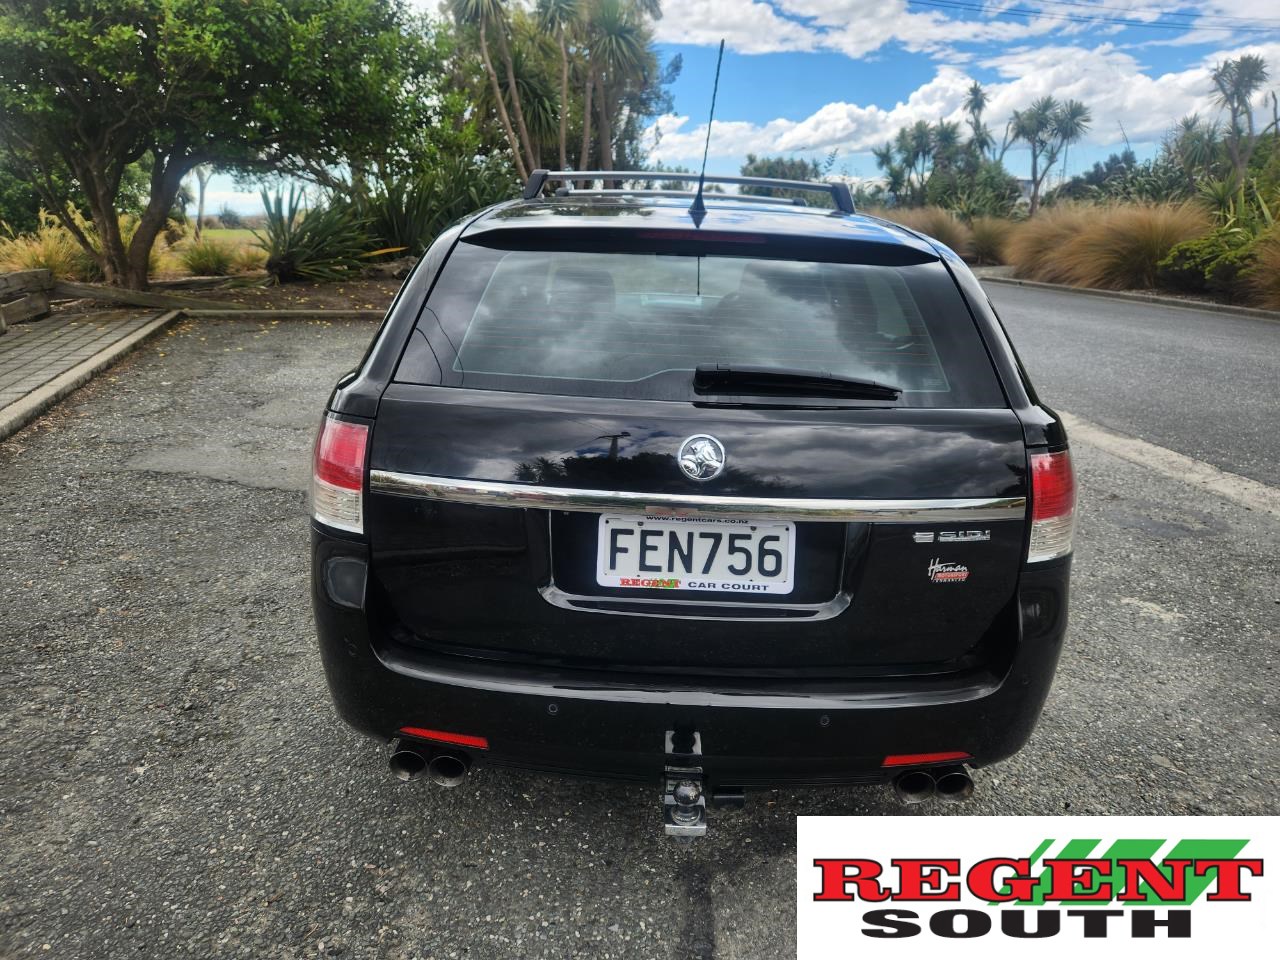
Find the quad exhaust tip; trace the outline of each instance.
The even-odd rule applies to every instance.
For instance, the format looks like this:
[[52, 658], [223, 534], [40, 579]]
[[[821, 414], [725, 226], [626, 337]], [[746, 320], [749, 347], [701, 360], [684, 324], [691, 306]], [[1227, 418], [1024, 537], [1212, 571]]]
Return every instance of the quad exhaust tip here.
[[932, 774], [926, 770], [911, 770], [898, 775], [893, 781], [893, 787], [898, 800], [905, 805], [914, 805], [926, 802], [935, 795], [936, 783]]
[[471, 767], [471, 760], [466, 754], [452, 751], [435, 750], [427, 746], [398, 739], [393, 741], [388, 762], [391, 773], [398, 779], [405, 782], [415, 781], [426, 775], [434, 783], [446, 788], [457, 787], [464, 781]]
[[427, 758], [415, 746], [407, 744], [402, 740], [393, 741], [389, 762], [389, 769], [396, 778], [405, 782], [410, 782], [419, 779], [427, 769], [428, 763]]
[[427, 765], [428, 774], [433, 783], [446, 788], [458, 787], [465, 779], [470, 768], [470, 759], [464, 754], [441, 751], [435, 754]]
[[893, 789], [898, 800], [905, 805], [921, 804], [935, 797], [947, 802], [959, 803], [970, 798], [974, 791], [974, 783], [968, 771], [962, 766], [910, 770], [897, 775], [893, 781]]
[[971, 797], [974, 791], [974, 784], [970, 774], [962, 767], [956, 766], [934, 771], [936, 795], [942, 800], [950, 802], [961, 802]]

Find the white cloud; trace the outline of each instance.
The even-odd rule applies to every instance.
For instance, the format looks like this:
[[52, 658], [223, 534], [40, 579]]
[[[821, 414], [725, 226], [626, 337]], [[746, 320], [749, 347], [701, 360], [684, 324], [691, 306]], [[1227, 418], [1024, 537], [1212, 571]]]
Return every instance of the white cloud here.
[[778, 52], [810, 51], [819, 48], [818, 38], [812, 29], [778, 15], [772, 6], [760, 0], [670, 0], [664, 6], [664, 17], [655, 24], [655, 37], [659, 42], [716, 45], [723, 38], [730, 49], [747, 54]]
[[[1257, 53], [1272, 63], [1280, 63], [1280, 41], [1216, 51], [1187, 69], [1151, 76], [1131, 53], [1106, 43], [1092, 48], [1076, 46], [1023, 47], [982, 59], [980, 66], [995, 71], [1001, 80], [984, 85], [992, 99], [987, 110], [988, 123], [999, 138], [1008, 115], [1042, 95], [1078, 99], [1088, 105], [1094, 118], [1086, 142], [1107, 145], [1121, 141], [1121, 127], [1132, 142], [1156, 141], [1180, 116], [1195, 112], [1208, 116], [1216, 113], [1210, 92], [1210, 71], [1214, 62], [1246, 53]], [[749, 152], [818, 155], [836, 148], [843, 154], [864, 153], [890, 139], [898, 129], [917, 120], [962, 119], [962, 105], [971, 77], [957, 65], [940, 66], [932, 79], [889, 108], [835, 101], [800, 119], [779, 118], [760, 124], [729, 120], [714, 123], [710, 156], [738, 158]], [[707, 125], [689, 126], [689, 117], [670, 116], [657, 119], [650, 133], [661, 133], [652, 158], [671, 163], [691, 163], [700, 158]]]
[[[961, 8], [912, 6], [905, 0], [666, 0], [663, 19], [655, 25], [658, 41], [714, 45], [723, 37], [733, 51], [750, 54], [773, 52], [825, 50], [860, 58], [894, 42], [909, 51], [925, 53], [957, 61], [958, 45], [1023, 42], [1037, 37], [1074, 38], [1082, 34], [1107, 35], [1124, 29], [1122, 21], [1169, 24], [1167, 29], [1148, 28], [1151, 43], [1228, 43], [1234, 30], [1236, 39], [1247, 37], [1246, 28], [1280, 28], [1275, 0], [1213, 0], [1196, 3], [1166, 2], [1155, 11], [1149, 0], [1100, 0], [1096, 3], [1080, 2], [1067, 6], [1053, 0], [990, 0], [979, 10], [961, 12]], [[1007, 15], [1011, 8], [1036, 11], [1029, 17]]]

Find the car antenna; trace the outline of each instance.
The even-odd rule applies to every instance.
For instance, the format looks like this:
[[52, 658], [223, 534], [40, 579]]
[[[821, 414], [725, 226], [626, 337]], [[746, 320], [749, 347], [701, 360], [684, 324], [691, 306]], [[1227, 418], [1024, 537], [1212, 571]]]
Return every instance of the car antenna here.
[[700, 227], [706, 215], [706, 209], [703, 200], [703, 193], [705, 174], [715, 108], [720, 72], [724, 50], [724, 39], [722, 38], [719, 47], [706, 139], [704, 145], [704, 154], [700, 171], [697, 189], [694, 199], [689, 209], [689, 214], [695, 223], [695, 227]]

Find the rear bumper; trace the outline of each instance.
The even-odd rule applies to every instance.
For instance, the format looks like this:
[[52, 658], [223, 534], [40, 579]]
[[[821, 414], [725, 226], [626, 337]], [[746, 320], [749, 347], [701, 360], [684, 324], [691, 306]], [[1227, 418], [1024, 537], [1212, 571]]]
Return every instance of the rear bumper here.
[[367, 557], [366, 545], [313, 528], [313, 599], [320, 649], [331, 693], [340, 716], [355, 729], [385, 741], [406, 725], [487, 737], [490, 749], [473, 753], [475, 761], [594, 778], [652, 780], [662, 775], [665, 731], [685, 729], [700, 732], [707, 778], [713, 785], [752, 786], [799, 784], [881, 782], [895, 771], [882, 768], [885, 756], [958, 750], [970, 754], [977, 767], [1015, 754], [1030, 737], [1051, 684], [1065, 633], [1070, 560], [1043, 565], [1023, 573], [1019, 588], [1020, 623], [1011, 660], [1000, 676], [981, 671], [930, 680], [880, 680], [851, 684], [696, 686], [664, 678], [626, 677], [468, 661], [442, 661], [394, 644], [364, 607], [343, 605], [334, 596], [359, 604], [363, 599], [352, 577], [336, 587], [330, 564], [339, 557], [353, 573]]

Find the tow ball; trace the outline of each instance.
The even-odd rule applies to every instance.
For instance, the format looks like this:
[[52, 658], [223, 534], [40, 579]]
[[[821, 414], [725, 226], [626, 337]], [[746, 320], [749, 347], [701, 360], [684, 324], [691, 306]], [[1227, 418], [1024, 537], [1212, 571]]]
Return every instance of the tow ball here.
[[666, 763], [664, 770], [663, 818], [665, 835], [683, 839], [705, 836], [707, 828], [701, 737], [696, 731], [666, 731], [664, 748]]

